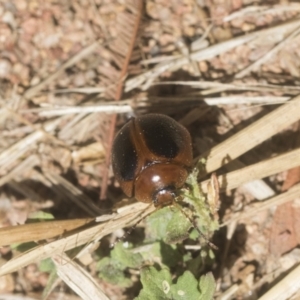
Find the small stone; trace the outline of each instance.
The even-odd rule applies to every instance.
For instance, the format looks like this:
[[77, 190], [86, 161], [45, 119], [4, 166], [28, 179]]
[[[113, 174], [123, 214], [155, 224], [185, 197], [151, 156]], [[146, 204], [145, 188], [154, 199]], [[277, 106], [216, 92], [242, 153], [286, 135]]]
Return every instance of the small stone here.
[[15, 0], [14, 3], [18, 11], [19, 10], [23, 10], [27, 9], [27, 1], [25, 0]]
[[4, 59], [0, 59], [0, 78], [5, 78], [10, 74], [12, 67], [11, 63], [8, 60]]
[[255, 29], [255, 25], [250, 23], [243, 23], [242, 28], [241, 26], [242, 31], [247, 32], [251, 31]]
[[230, 29], [231, 28], [224, 28], [219, 26], [219, 27], [214, 28], [212, 31], [212, 33], [215, 39], [220, 42], [223, 41], [228, 40], [232, 38], [232, 33]]
[[35, 76], [31, 79], [30, 84], [32, 86], [34, 86], [38, 84], [39, 82], [40, 84], [40, 78], [36, 76]]
[[186, 27], [184, 29], [184, 33], [186, 36], [193, 37], [195, 34], [195, 28], [191, 26]]
[[208, 70], [208, 65], [206, 61], [201, 61], [197, 64], [199, 65], [199, 70], [200, 68], [201, 73], [206, 73]]
[[6, 274], [8, 275], [1, 276], [0, 279], [0, 293], [2, 294], [6, 293], [11, 292], [14, 290], [14, 280], [12, 274]]
[[84, 74], [80, 73], [78, 74], [77, 74], [74, 76], [73, 83], [76, 87], [84, 86], [86, 82]]
[[16, 23], [15, 18], [12, 12], [8, 11], [6, 11], [2, 17], [2, 21], [5, 23], [9, 25], [13, 28], [17, 27], [16, 26]]

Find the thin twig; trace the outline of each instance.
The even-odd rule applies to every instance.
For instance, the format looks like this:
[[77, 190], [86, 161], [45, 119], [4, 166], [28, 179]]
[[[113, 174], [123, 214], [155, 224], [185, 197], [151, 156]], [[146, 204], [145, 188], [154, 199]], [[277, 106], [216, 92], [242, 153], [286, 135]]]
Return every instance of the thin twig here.
[[50, 75], [38, 84], [29, 88], [29, 89], [25, 91], [24, 95], [23, 95], [25, 99], [29, 99], [33, 97], [50, 83], [55, 80], [62, 74], [63, 74], [66, 69], [69, 68], [81, 60], [89, 55], [93, 52], [98, 48], [100, 43], [102, 43], [102, 40], [98, 40], [80, 51], [80, 52], [75, 55], [62, 65], [57, 71]]
[[300, 119], [300, 96], [298, 96], [265, 116], [226, 140], [222, 143], [216, 146], [199, 157], [195, 159], [197, 161], [202, 158], [206, 159], [206, 173], [210, 173], [233, 160], [282, 130]]
[[[132, 54], [135, 45], [139, 27], [142, 15], [143, 4], [143, 0], [138, 0], [138, 5], [136, 11], [136, 16], [134, 22], [134, 26], [131, 35], [131, 37], [123, 64], [120, 74], [120, 79], [116, 89], [115, 97], [115, 101], [120, 101], [123, 93], [124, 78], [125, 79]], [[110, 164], [111, 152], [114, 137], [116, 122], [117, 117], [114, 114], [111, 118], [110, 127], [108, 135], [106, 161], [105, 165], [106, 167], [104, 172], [102, 175], [101, 191], [100, 196], [100, 200], [106, 198], [106, 194], [108, 177], [108, 172]]]
[[288, 42], [295, 38], [300, 32], [300, 27], [297, 27], [288, 37], [283, 40], [272, 49], [269, 51], [264, 55], [246, 68], [235, 75], [235, 78], [242, 78], [249, 74], [250, 72], [254, 70], [254, 71], [258, 69], [257, 68], [268, 60], [275, 54], [284, 47], [286, 46], [287, 42]]

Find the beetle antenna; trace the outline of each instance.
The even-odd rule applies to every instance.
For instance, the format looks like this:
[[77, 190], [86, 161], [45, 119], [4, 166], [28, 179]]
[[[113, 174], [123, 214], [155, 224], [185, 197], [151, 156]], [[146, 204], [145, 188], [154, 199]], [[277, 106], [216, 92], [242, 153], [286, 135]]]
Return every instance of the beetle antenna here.
[[219, 249], [211, 242], [209, 240], [200, 230], [197, 225], [194, 219], [190, 218], [180, 205], [177, 202], [173, 201], [173, 205], [182, 212], [182, 213], [190, 222], [199, 234], [212, 249], [217, 250]]

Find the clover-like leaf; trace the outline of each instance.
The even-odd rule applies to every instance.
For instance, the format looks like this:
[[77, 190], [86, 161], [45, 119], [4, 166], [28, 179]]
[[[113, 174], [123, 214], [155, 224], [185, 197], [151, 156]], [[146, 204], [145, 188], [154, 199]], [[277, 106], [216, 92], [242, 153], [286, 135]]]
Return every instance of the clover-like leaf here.
[[180, 242], [185, 239], [189, 236], [189, 230], [192, 225], [185, 215], [184, 212], [173, 206], [174, 207], [168, 207], [162, 208], [155, 212], [147, 218], [148, 228], [151, 237], [159, 240], [160, 239], [164, 240], [167, 244]]
[[201, 295], [201, 294], [198, 288], [198, 282], [191, 272], [189, 271], [185, 271], [183, 275], [178, 278], [177, 283], [171, 286], [172, 299], [177, 300], [199, 300]]
[[215, 280], [211, 272], [201, 276], [201, 277], [199, 281], [199, 288], [201, 292], [201, 298], [198, 299], [202, 300], [209, 300], [213, 299], [214, 291], [215, 293], [216, 285]]
[[141, 280], [143, 287], [139, 295], [135, 300], [205, 300], [209, 300], [213, 299], [215, 288], [215, 282], [211, 273], [208, 274], [201, 277], [199, 281], [196, 279], [190, 271], [185, 271], [183, 275], [179, 277], [176, 284], [173, 284], [171, 275], [168, 269], [166, 268], [159, 270], [152, 266], [148, 267], [144, 267], [141, 272]]
[[119, 242], [111, 252], [111, 258], [114, 260], [119, 262], [124, 268], [128, 267], [129, 268], [136, 268], [140, 267], [143, 261], [143, 258], [141, 254], [137, 253], [133, 253], [129, 250], [124, 247], [123, 244], [120, 243]]
[[186, 266], [189, 271], [195, 276], [199, 276], [201, 272], [203, 272], [204, 267], [205, 265], [205, 261], [201, 255], [202, 254], [200, 254], [195, 257], [191, 258], [190, 260], [186, 261]]
[[134, 300], [161, 300], [172, 299], [171, 290], [172, 280], [171, 275], [168, 269], [166, 268], [159, 270], [152, 266], [148, 267], [144, 267], [141, 271], [141, 281], [143, 285], [143, 288], [138, 296]]
[[143, 256], [144, 261], [153, 261], [158, 262], [167, 266], [168, 267], [173, 267], [182, 262], [182, 255], [178, 249], [177, 245], [171, 245], [167, 244], [162, 241], [161, 241], [149, 244], [142, 247], [141, 248], [139, 253]]
[[97, 269], [101, 272], [99, 272], [99, 277], [110, 283], [117, 285], [121, 287], [128, 287], [132, 285], [131, 279], [127, 278], [126, 277], [123, 268], [120, 264], [109, 257], [105, 257], [99, 261], [97, 265]]
[[166, 243], [175, 243], [180, 242], [189, 237], [189, 230], [192, 225], [190, 221], [187, 218], [182, 211], [181, 211], [177, 209], [176, 210], [173, 214], [171, 219], [168, 224], [166, 230], [167, 230], [166, 235], [164, 239]]
[[154, 212], [149, 216], [147, 217], [146, 222], [148, 226], [147, 227], [148, 233], [147, 231], [148, 237], [149, 235], [151, 239], [159, 240], [164, 239], [166, 235], [166, 229], [168, 224], [172, 217], [173, 213], [172, 209], [169, 207], [165, 207], [160, 209], [159, 209]]
[[124, 270], [127, 268], [139, 268], [143, 261], [143, 257], [138, 253], [133, 253], [128, 249], [126, 249], [120, 242], [111, 252], [111, 257], [107, 257], [103, 258], [98, 262], [97, 267], [99, 271], [99, 277], [111, 283], [118, 285], [122, 287], [128, 287], [133, 284], [130, 279], [126, 277]]

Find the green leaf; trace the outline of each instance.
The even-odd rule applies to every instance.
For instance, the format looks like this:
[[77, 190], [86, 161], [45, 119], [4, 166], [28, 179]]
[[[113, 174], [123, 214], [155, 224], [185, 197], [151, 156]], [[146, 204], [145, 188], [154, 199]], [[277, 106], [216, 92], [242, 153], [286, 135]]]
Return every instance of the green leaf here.
[[109, 257], [105, 257], [99, 261], [97, 265], [97, 269], [100, 271], [99, 276], [101, 278], [110, 283], [117, 285], [121, 287], [128, 287], [132, 285], [132, 281], [128, 278], [126, 278], [123, 268], [120, 264]]
[[33, 212], [29, 214], [28, 219], [33, 220], [33, 219], [46, 220], [51, 220], [55, 219], [53, 215], [52, 214], [41, 211], [35, 211], [37, 212]]
[[140, 247], [139, 252], [142, 256], [144, 261], [152, 261], [161, 262], [161, 247], [160, 242], [155, 242], [153, 243], [144, 245]]
[[198, 277], [203, 270], [205, 263], [200, 253], [199, 255], [186, 262], [186, 267], [193, 275]]
[[160, 253], [162, 260], [162, 264], [167, 265], [165, 266], [172, 267], [178, 265], [178, 263], [181, 263], [183, 259], [182, 256], [182, 255], [179, 251], [177, 246], [175, 245], [169, 245], [163, 242], [160, 242]]
[[42, 260], [39, 264], [39, 269], [41, 272], [45, 272], [49, 273], [53, 271], [54, 270], [56, 270], [56, 267], [51, 258], [49, 258]]
[[141, 271], [141, 281], [143, 285], [143, 288], [140, 293], [138, 297], [135, 298], [135, 300], [159, 300], [172, 299], [171, 292], [172, 279], [169, 270], [165, 268], [159, 271], [155, 267], [152, 266], [148, 267], [144, 267]]
[[158, 210], [149, 216], [147, 219], [148, 226], [147, 227], [152, 238], [153, 239], [160, 240], [160, 239], [164, 240], [167, 244], [180, 242], [188, 237], [189, 233], [189, 229], [192, 225], [183, 212], [178, 209], [179, 208], [172, 206], [168, 206], [170, 207], [165, 207]]
[[157, 242], [147, 245], [146, 245], [140, 248], [139, 252], [142, 256], [144, 261], [153, 261], [158, 262], [167, 266], [170, 267], [176, 266], [182, 262], [182, 255], [178, 249], [177, 245], [169, 245], [165, 243], [162, 241], [158, 242]]
[[172, 285], [171, 290], [172, 295], [172, 299], [177, 300], [199, 300], [201, 295], [199, 290], [198, 287], [198, 282], [190, 271], [185, 271], [183, 275], [179, 277], [176, 284]]
[[167, 226], [172, 217], [173, 213], [172, 208], [168, 207], [164, 207], [164, 208], [159, 209], [154, 212], [149, 216], [147, 217], [146, 222], [148, 226], [146, 227], [148, 231], [147, 233], [150, 237], [150, 238], [158, 240], [163, 239], [165, 238], [166, 234]]
[[[133, 253], [124, 247], [124, 245], [120, 243], [119, 242], [111, 252], [111, 258], [121, 264], [125, 270], [126, 267], [131, 268], [136, 268], [140, 267], [143, 261], [143, 258], [141, 254], [137, 253]], [[126, 244], [128, 243], [123, 243]]]
[[11, 248], [21, 252], [22, 253], [23, 253], [30, 250], [30, 249], [35, 248], [38, 244], [34, 242], [27, 242], [25, 243], [17, 244], [13, 244], [12, 243]]
[[214, 291], [215, 293], [216, 285], [215, 280], [211, 272], [202, 276], [201, 277], [199, 281], [199, 288], [201, 292], [201, 297], [198, 299], [203, 300], [209, 300], [213, 299]]
[[213, 295], [215, 290], [215, 282], [213, 277], [211, 273], [208, 274], [201, 277], [199, 281], [196, 279], [190, 271], [185, 271], [183, 275], [179, 277], [176, 284], [172, 284], [172, 277], [168, 269], [166, 268], [159, 270], [152, 266], [148, 267], [144, 267], [141, 271], [141, 280], [143, 287], [139, 295], [135, 300], [205, 300], [209, 300], [213, 299]]
[[166, 243], [176, 243], [180, 242], [189, 237], [189, 230], [192, 225], [191, 223], [183, 213], [183, 212], [177, 209], [176, 210], [167, 226], [167, 230], [165, 239], [164, 239]]
[[190, 233], [189, 236], [189, 238], [195, 241], [199, 239], [199, 235], [200, 236], [198, 231], [194, 228], [193, 229]]
[[213, 261], [215, 260], [215, 255], [213, 251], [211, 250], [213, 249], [209, 249], [208, 252], [208, 256], [212, 262]]
[[128, 287], [132, 285], [132, 281], [126, 277], [125, 272], [126, 268], [139, 268], [143, 262], [143, 258], [141, 254], [137, 253], [133, 253], [129, 250], [123, 247], [123, 246], [120, 242], [111, 252], [111, 257], [106, 257], [100, 260], [97, 265], [97, 268], [100, 272], [99, 277], [113, 284], [118, 285], [122, 287]]
[[42, 293], [42, 299], [48, 299], [48, 297], [53, 290], [57, 284], [58, 280], [59, 277], [58, 277], [56, 268], [50, 272], [47, 282], [47, 283]]
[[184, 254], [182, 258], [183, 262], [186, 263], [193, 259], [192, 256], [191, 252], [188, 252]]
[[198, 228], [202, 234], [208, 238], [219, 228], [218, 222], [212, 214], [210, 205], [208, 202], [208, 195], [202, 192], [199, 186], [197, 179], [199, 170], [196, 167], [189, 175], [185, 183], [189, 186], [189, 189], [183, 190], [182, 188], [183, 202], [188, 203], [193, 209], [195, 218], [195, 222]]

